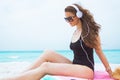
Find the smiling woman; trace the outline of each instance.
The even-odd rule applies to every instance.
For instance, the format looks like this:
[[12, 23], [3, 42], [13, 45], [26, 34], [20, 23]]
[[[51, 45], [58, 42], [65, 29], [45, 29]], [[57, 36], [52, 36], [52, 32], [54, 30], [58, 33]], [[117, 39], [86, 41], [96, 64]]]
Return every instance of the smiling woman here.
[[[72, 57], [72, 59], [68, 57], [62, 55], [58, 52], [49, 50], [43, 51], [43, 52], [39, 58], [36, 61], [34, 55], [36, 54], [30, 55], [32, 57], [28, 57], [29, 54], [25, 55], [22, 55], [22, 57], [15, 55], [17, 54], [10, 56], [6, 55], [4, 59], [2, 55], [0, 61], [4, 61], [6, 57], [8, 62], [9, 61], [19, 61], [26, 60], [23, 56], [28, 58], [35, 62], [28, 67], [27, 70], [23, 71], [23, 73], [17, 76], [6, 78], [9, 80], [20, 80], [18, 79], [22, 80], [29, 79], [27, 80], [39, 79], [43, 78], [46, 75], [56, 75], [69, 76], [81, 78], [93, 79], [94, 77], [94, 72], [95, 68], [94, 63], [94, 51], [93, 51], [95, 48], [96, 53], [104, 65], [103, 67], [111, 77], [111, 70], [112, 66], [108, 64], [109, 58], [107, 58], [107, 60], [104, 54], [101, 47], [109, 49], [119, 49], [120, 44], [118, 44], [119, 40], [118, 36], [113, 36], [115, 35], [119, 35], [119, 30], [114, 23], [118, 21], [114, 22], [115, 20], [115, 15], [113, 16], [112, 12], [114, 12], [113, 10], [117, 9], [118, 6], [112, 9], [111, 4], [107, 4], [109, 5], [108, 9], [104, 9], [107, 7], [105, 7], [107, 2], [101, 0], [99, 4], [98, 5], [98, 1], [94, 0], [93, 0], [87, 5], [89, 9], [99, 16], [94, 18], [93, 19], [93, 15], [87, 10], [80, 5], [78, 4], [73, 4], [66, 7], [63, 6], [67, 5], [69, 1], [63, 0], [58, 0], [60, 1], [55, 0], [51, 2], [50, 0], [46, 0], [41, 3], [40, 2], [42, 1], [34, 1], [36, 2], [28, 1], [20, 1], [16, 0], [16, 2], [11, 1], [7, 1], [1, 0], [4, 4], [0, 5], [1, 6], [0, 10], [2, 15], [0, 19], [2, 27], [0, 30], [0, 50], [43, 50], [47, 48], [50, 49], [54, 49], [58, 50], [69, 49], [68, 45], [65, 45], [70, 42], [70, 48], [73, 52], [74, 54]], [[102, 35], [103, 45], [99, 44], [101, 43], [100, 39], [99, 30], [100, 25], [96, 24], [96, 19], [103, 21], [103, 29], [107, 31], [103, 31], [104, 35]], [[72, 27], [76, 27], [76, 29], [77, 30], [69, 32], [69, 27], [65, 28], [64, 26], [69, 26], [63, 22], [63, 16], [65, 15], [65, 19], [67, 23], [71, 25]], [[73, 33], [73, 35], [71, 39], [71, 41], [68, 40], [71, 35], [71, 32]], [[65, 8], [64, 14], [62, 14], [63, 10], [63, 7]], [[107, 10], [108, 10], [109, 14], [105, 15]], [[113, 39], [117, 39], [118, 41], [114, 41]], [[85, 1], [85, 5], [87, 2], [89, 1]], [[112, 2], [115, 4], [116, 2], [117, 1]], [[100, 18], [103, 18], [104, 15], [104, 20]], [[102, 3], [102, 7], [100, 3]], [[25, 4], [22, 6], [20, 5]], [[119, 63], [118, 59], [117, 62]], [[8, 64], [7, 67], [9, 67]], [[74, 0], [69, 0], [72, 1]], [[3, 13], [5, 12], [6, 14]], [[107, 32], [108, 34], [105, 33]]]
[[[93, 17], [88, 10], [85, 9], [81, 6], [77, 4], [73, 4], [71, 5], [66, 7], [65, 10], [65, 16], [68, 17], [64, 19], [73, 27], [76, 27], [75, 33], [74, 31], [70, 44], [70, 47], [74, 54], [74, 56], [73, 61], [72, 61], [55, 51], [49, 50], [44, 51], [42, 55], [32, 64], [26, 69], [23, 73], [13, 77], [4, 78], [3, 80], [34, 80], [32, 79], [38, 80], [42, 78], [46, 75], [56, 75], [69, 76], [88, 79], [93, 79], [94, 77], [94, 64], [93, 49], [95, 49], [96, 53], [99, 57], [102, 62], [103, 63], [106, 70], [109, 74], [110, 77], [112, 73], [112, 71], [108, 62], [103, 52], [101, 47], [99, 35], [99, 31], [100, 25], [98, 25], [95, 21]], [[69, 18], [73, 16], [76, 16], [73, 18]]]

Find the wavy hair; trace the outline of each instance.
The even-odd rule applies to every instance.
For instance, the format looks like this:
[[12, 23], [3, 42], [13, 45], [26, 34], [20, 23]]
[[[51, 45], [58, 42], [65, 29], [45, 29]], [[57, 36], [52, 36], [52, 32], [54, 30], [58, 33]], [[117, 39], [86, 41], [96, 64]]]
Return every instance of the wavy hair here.
[[[83, 14], [82, 18], [80, 18], [80, 19], [82, 23], [82, 31], [81, 36], [83, 40], [86, 45], [92, 48], [95, 48], [97, 45], [97, 37], [99, 34], [100, 25], [96, 23], [92, 15], [89, 10], [83, 8], [79, 5], [77, 4], [73, 4], [75, 5], [79, 8], [80, 12], [81, 10]], [[75, 16], [77, 11], [71, 6], [68, 6], [65, 8], [65, 12], [70, 12], [74, 14]]]

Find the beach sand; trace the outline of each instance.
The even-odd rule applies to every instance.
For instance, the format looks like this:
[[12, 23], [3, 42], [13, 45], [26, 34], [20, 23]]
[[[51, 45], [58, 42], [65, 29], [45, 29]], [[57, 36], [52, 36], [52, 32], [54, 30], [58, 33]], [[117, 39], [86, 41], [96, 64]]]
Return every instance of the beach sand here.
[[[5, 77], [12, 76], [16, 74], [18, 74], [27, 68], [31, 63], [29, 62], [0, 62], [0, 78]], [[105, 71], [104, 66], [103, 65], [99, 63], [95, 63], [95, 70], [104, 71]], [[114, 69], [118, 67], [119, 65], [120, 67], [120, 64], [110, 64], [111, 67], [114, 72]]]
[[0, 65], [0, 79], [2, 77], [6, 77], [10, 76], [21, 73], [21, 72], [27, 68], [30, 64], [30, 62], [1, 62]]

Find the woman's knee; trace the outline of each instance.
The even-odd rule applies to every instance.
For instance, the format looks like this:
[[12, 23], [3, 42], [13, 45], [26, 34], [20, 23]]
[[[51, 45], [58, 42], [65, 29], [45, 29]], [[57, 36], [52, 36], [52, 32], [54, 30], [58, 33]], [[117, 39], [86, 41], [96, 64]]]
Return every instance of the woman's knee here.
[[47, 74], [47, 71], [49, 67], [50, 62], [45, 62], [41, 64], [40, 69], [41, 67], [43, 71], [44, 70]]

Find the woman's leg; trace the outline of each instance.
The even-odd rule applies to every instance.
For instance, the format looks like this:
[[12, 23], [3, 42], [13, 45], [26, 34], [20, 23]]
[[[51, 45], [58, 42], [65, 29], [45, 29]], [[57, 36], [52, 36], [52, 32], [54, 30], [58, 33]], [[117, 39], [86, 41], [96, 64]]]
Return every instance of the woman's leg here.
[[93, 77], [93, 70], [86, 66], [76, 64], [72, 64], [60, 63], [55, 63], [48, 62], [44, 63], [41, 65], [47, 68], [45, 69], [46, 71], [45, 70], [46, 74], [53, 75], [57, 75], [70, 76], [74, 77], [83, 78], [92, 79]]
[[[23, 71], [25, 72], [20, 75], [16, 76], [16, 79], [14, 76], [15, 79], [13, 79], [13, 76], [12, 79], [8, 78], [10, 79], [6, 79], [4, 80], [16, 80], [17, 77], [18, 80], [26, 80], [24, 78], [26, 78], [28, 79], [27, 80], [30, 80], [27, 78], [29, 78], [33, 77], [34, 75], [34, 77], [37, 76], [32, 74], [35, 73], [37, 74], [37, 70], [39, 66], [39, 68], [43, 66], [40, 65], [44, 63], [44, 62], [48, 62], [59, 63], [67, 63], [71, 64], [72, 62], [70, 60], [63, 56], [53, 51], [47, 50], [48, 51], [44, 51], [44, 53], [32, 64], [26, 69], [28, 70]], [[40, 71], [42, 76], [45, 74], [41, 72], [45, 71], [44, 68], [42, 68], [38, 71]], [[30, 75], [27, 75], [28, 74]]]
[[10, 79], [11, 78], [7, 79], [4, 80], [38, 80], [42, 78], [43, 76], [47, 74], [52, 75], [58, 75], [69, 76], [81, 78], [92, 79], [93, 77], [93, 73], [92, 69], [89, 68], [85, 66], [73, 64], [59, 63], [44, 62], [42, 65], [37, 68], [26, 72], [21, 75], [18, 76]]
[[37, 68], [38, 67], [43, 63], [46, 62], [61, 63], [71, 63], [69, 64], [73, 63], [68, 59], [65, 57], [61, 55], [56, 52], [49, 50], [45, 51], [44, 51], [40, 57], [32, 64], [30, 65], [26, 71]]

